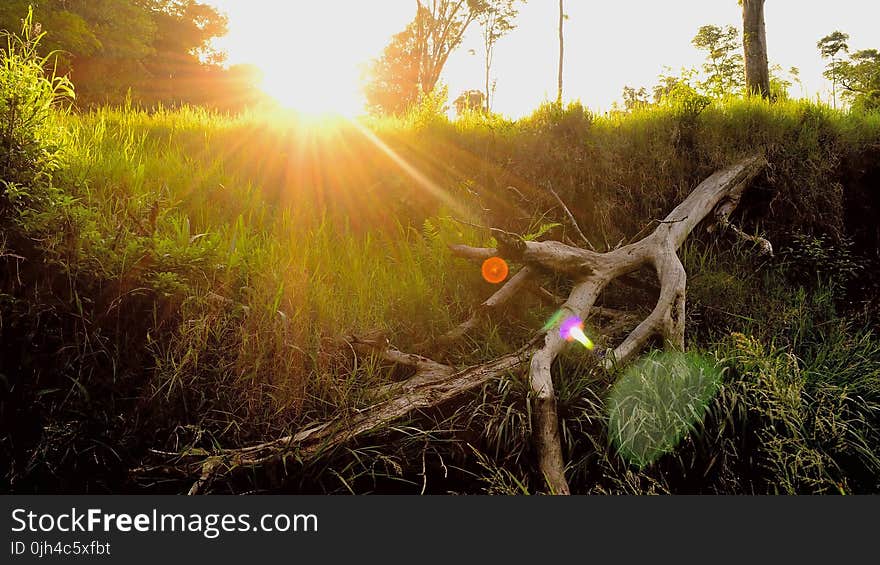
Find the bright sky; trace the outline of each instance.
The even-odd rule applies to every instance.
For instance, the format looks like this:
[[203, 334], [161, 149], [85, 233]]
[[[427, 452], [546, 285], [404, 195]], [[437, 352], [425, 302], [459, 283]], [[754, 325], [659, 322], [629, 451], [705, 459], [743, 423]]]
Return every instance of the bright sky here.
[[[356, 113], [362, 106], [359, 83], [361, 65], [380, 54], [392, 35], [402, 30], [415, 13], [414, 0], [203, 0], [228, 13], [230, 34], [216, 43], [229, 53], [229, 63], [255, 63], [266, 71], [268, 91], [306, 110]], [[622, 0], [614, 1], [566, 0], [565, 99], [579, 99], [595, 110], [607, 110], [620, 96], [624, 85], [652, 87], [664, 67], [698, 66], [703, 57], [689, 42], [702, 24], [741, 26], [741, 12], [736, 0]], [[804, 88], [793, 87], [792, 95], [829, 98], [830, 86], [821, 76], [824, 65], [815, 42], [836, 29], [849, 33], [851, 49], [880, 48], [880, 2], [869, 0], [837, 0], [833, 3], [799, 0], [767, 0], [766, 11], [769, 56], [772, 63], [800, 68]], [[521, 8], [517, 29], [498, 43], [493, 74], [498, 83], [493, 109], [516, 118], [529, 113], [544, 100], [555, 98], [558, 49], [557, 30], [558, 0], [531, 0]], [[483, 87], [480, 29], [474, 24], [460, 49], [450, 58], [442, 79], [449, 85], [451, 100], [464, 90]]]

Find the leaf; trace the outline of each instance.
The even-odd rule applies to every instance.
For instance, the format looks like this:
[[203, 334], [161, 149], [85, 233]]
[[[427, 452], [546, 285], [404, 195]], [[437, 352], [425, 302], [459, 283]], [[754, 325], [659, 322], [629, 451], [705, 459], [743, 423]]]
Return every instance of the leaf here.
[[554, 229], [563, 225], [560, 223], [544, 223], [546, 224], [541, 224], [537, 231], [523, 236], [523, 239], [527, 241], [534, 241]]

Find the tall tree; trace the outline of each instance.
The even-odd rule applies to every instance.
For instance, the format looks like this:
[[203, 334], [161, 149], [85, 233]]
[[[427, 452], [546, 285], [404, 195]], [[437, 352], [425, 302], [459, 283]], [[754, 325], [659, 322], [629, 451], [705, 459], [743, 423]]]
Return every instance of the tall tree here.
[[838, 61], [837, 57], [840, 52], [848, 52], [848, 45], [849, 35], [839, 31], [835, 31], [819, 40], [817, 46], [823, 58], [831, 59], [824, 75], [832, 81], [833, 107], [837, 108]]
[[416, 0], [417, 10], [415, 21], [415, 52], [418, 63], [419, 91], [420, 95], [433, 92], [449, 56], [461, 43], [467, 30], [489, 7], [489, 0]]
[[880, 109], [880, 52], [876, 49], [868, 49], [853, 52], [847, 61], [838, 61], [835, 67], [834, 72], [843, 89], [841, 97], [849, 101], [854, 109], [865, 110], [873, 110]]
[[147, 100], [169, 103], [205, 103], [215, 94], [204, 84], [213, 78], [216, 64], [222, 62], [223, 55], [213, 51], [210, 46], [211, 38], [224, 35], [227, 30], [227, 18], [209, 6], [194, 0], [153, 0], [153, 20], [157, 26], [156, 38], [153, 44], [154, 52], [144, 60], [144, 66], [150, 78], [141, 88]]
[[481, 13], [479, 18], [483, 33], [483, 38], [485, 69], [485, 94], [484, 103], [487, 114], [491, 111], [490, 73], [494, 58], [495, 47], [499, 39], [517, 27], [514, 21], [519, 12], [516, 3], [521, 0], [489, 0], [486, 9]]
[[745, 59], [745, 83], [747, 93], [759, 94], [764, 98], [770, 98], [770, 76], [767, 50], [764, 8], [765, 0], [741, 0], [743, 17], [743, 44]]
[[564, 52], [564, 21], [566, 18], [564, 11], [564, 0], [559, 0], [559, 13], [558, 28], [559, 50], [558, 70], [557, 93], [557, 104], [561, 106], [563, 95], [563, 74]]
[[418, 34], [416, 23], [414, 20], [401, 32], [393, 36], [380, 57], [371, 62], [366, 74], [363, 89], [368, 108], [374, 113], [389, 115], [401, 115], [417, 102], [420, 92], [420, 80]]
[[702, 68], [707, 76], [706, 81], [700, 85], [709, 95], [719, 97], [733, 93], [741, 88], [743, 83], [743, 61], [742, 56], [739, 52], [738, 38], [739, 34], [738, 30], [732, 26], [721, 27], [713, 25], [707, 25], [699, 28], [698, 32], [692, 41], [693, 45], [707, 53], [707, 61]]

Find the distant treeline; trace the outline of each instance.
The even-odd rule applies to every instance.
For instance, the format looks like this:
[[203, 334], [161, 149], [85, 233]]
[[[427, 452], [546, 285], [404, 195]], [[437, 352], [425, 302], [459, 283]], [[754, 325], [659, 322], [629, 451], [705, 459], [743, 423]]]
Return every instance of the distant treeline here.
[[33, 32], [46, 33], [39, 46], [44, 55], [55, 51], [58, 74], [68, 74], [77, 87], [77, 105], [81, 107], [121, 103], [129, 99], [143, 106], [195, 104], [224, 109], [236, 109], [258, 100], [262, 95], [257, 87], [261, 76], [254, 66], [241, 65], [224, 68], [224, 54], [212, 50], [209, 41], [226, 33], [228, 20], [213, 7], [193, 0], [3, 0], [0, 4], [0, 30], [19, 33], [30, 6], [33, 10]]

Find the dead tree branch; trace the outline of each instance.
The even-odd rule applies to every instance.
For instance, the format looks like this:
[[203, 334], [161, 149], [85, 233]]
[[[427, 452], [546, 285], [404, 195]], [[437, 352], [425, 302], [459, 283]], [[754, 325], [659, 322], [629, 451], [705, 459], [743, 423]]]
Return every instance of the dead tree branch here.
[[577, 233], [590, 250], [595, 251], [595, 248], [583, 232], [575, 218], [570, 210], [556, 191], [551, 188], [549, 189], [558, 203], [562, 208], [566, 215], [570, 223]]
[[[533, 269], [525, 267], [512, 277], [497, 291], [475, 309], [471, 316], [467, 320], [438, 339], [438, 346], [444, 347], [463, 338], [469, 332], [477, 328], [481, 320], [508, 302], [522, 289], [527, 286], [534, 275]], [[421, 344], [417, 349], [424, 349], [425, 344]]]
[[[729, 218], [746, 188], [767, 163], [762, 156], [751, 156], [714, 174], [705, 180], [643, 239], [603, 254], [553, 241], [533, 242], [500, 230], [491, 230], [499, 246], [495, 249], [454, 245], [451, 250], [458, 256], [480, 262], [496, 255], [525, 266], [479, 307], [469, 319], [440, 339], [453, 341], [476, 327], [481, 317], [505, 303], [523, 288], [539, 288], [538, 294], [552, 302], [553, 297], [532, 280], [545, 271], [569, 276], [574, 283], [573, 290], [561, 306], [562, 314], [587, 320], [592, 314], [612, 320], [612, 325], [632, 321], [627, 314], [594, 306], [606, 285], [647, 265], [655, 268], [659, 282], [659, 297], [652, 311], [603, 359], [606, 369], [629, 362], [655, 337], [661, 337], [668, 348], [685, 349], [686, 270], [676, 252], [692, 231], [709, 217], [715, 226], [730, 227]], [[389, 347], [386, 339], [351, 339], [355, 348], [376, 353], [387, 361], [416, 369], [412, 378], [380, 388], [383, 399], [363, 410], [341, 416], [277, 440], [245, 448], [221, 450], [207, 456], [182, 455], [170, 467], [178, 473], [196, 479], [190, 493], [204, 492], [217, 477], [239, 468], [250, 468], [286, 460], [288, 456], [309, 459], [419, 410], [434, 408], [505, 374], [518, 372], [528, 364], [529, 380], [535, 403], [533, 431], [540, 470], [551, 493], [569, 494], [560, 440], [556, 400], [550, 367], [568, 342], [555, 328], [536, 333], [530, 342], [515, 352], [473, 367], [458, 369], [418, 355], [404, 353]]]

